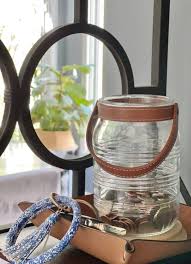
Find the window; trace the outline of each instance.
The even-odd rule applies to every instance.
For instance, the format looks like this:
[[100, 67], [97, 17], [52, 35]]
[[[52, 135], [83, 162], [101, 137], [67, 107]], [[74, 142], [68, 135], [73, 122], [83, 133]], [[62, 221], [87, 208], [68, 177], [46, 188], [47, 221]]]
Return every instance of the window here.
[[[49, 19], [47, 14], [46, 5], [43, 0], [33, 0], [27, 1], [23, 0], [15, 1], [8, 0], [6, 1], [1, 1], [0, 18], [0, 31], [1, 39], [4, 43], [8, 49], [14, 61], [18, 73], [23, 61], [23, 59], [26, 55], [34, 43], [44, 34], [45, 30], [49, 30], [52, 26]], [[17, 127], [13, 136], [11, 142], [2, 156], [0, 160], [0, 175], [11, 173], [24, 170], [30, 170], [33, 165], [33, 158], [27, 146], [23, 142], [23, 140]], [[3, 102], [4, 84], [1, 75], [0, 82], [1, 87], [0, 91], [0, 95], [1, 105], [0, 109], [1, 119], [4, 110], [3, 106]], [[24, 157], [21, 159], [20, 157]]]
[[[0, 18], [0, 32], [1, 38], [12, 56], [18, 73], [25, 57], [35, 42], [45, 33], [55, 27], [73, 22], [74, 1], [70, 0], [27, 0], [19, 0], [16, 2], [9, 0], [5, 1], [1, 1]], [[60, 180], [60, 170], [58, 175], [55, 169], [52, 176], [54, 185], [51, 185], [51, 181], [42, 179], [43, 176], [47, 178], [46, 169], [49, 165], [40, 160], [31, 150], [25, 142], [18, 127], [17, 127], [10, 143], [3, 154], [0, 159], [0, 176], [8, 176], [1, 178], [1, 186], [6, 183], [7, 185], [11, 180], [12, 190], [10, 194], [7, 187], [1, 187], [6, 190], [2, 195], [2, 200], [0, 204], [1, 210], [4, 214], [0, 224], [0, 230], [4, 224], [8, 224], [16, 219], [20, 212], [17, 207], [17, 203], [23, 199], [28, 200], [36, 199], [37, 200], [42, 198], [43, 193], [49, 192], [59, 186]], [[51, 65], [52, 75], [45, 73], [40, 81], [46, 81], [51, 76], [55, 74], [52, 68], [57, 71], [61, 70], [64, 65], [66, 73], [64, 76], [66, 82], [71, 82], [77, 86], [84, 85], [86, 89], [86, 100], [93, 100], [90, 106], [92, 109], [93, 103], [101, 94], [102, 90], [101, 86], [102, 62], [102, 47], [101, 43], [90, 37], [80, 35], [69, 37], [56, 43], [46, 54], [42, 59], [39, 65], [41, 70], [48, 65]], [[95, 2], [91, 1], [89, 18], [91, 22], [103, 26], [102, 9], [103, 0], [98, 0], [100, 12], [95, 10]], [[66, 141], [71, 143], [75, 146], [74, 150], [65, 153], [63, 157], [68, 158], [76, 157], [76, 150], [81, 144], [83, 152], [78, 151], [77, 155], [84, 155], [85, 145], [85, 139], [77, 142], [76, 135], [74, 132], [73, 137]], [[71, 172], [64, 173], [66, 177], [62, 177], [61, 183], [64, 187], [64, 194], [71, 194], [72, 182]], [[0, 119], [3, 114], [3, 88], [4, 86], [2, 76], [0, 76]], [[88, 66], [91, 73], [79, 76], [78, 70], [87, 71]], [[45, 101], [53, 101], [49, 90], [45, 97]], [[63, 156], [63, 151], [54, 150], [54, 153], [59, 156]], [[38, 80], [39, 66], [34, 79], [32, 85]], [[40, 169], [40, 173], [41, 181], [34, 169]], [[31, 108], [34, 104], [36, 99], [30, 98]], [[77, 68], [70, 68], [72, 64], [77, 64]], [[56, 81], [57, 73], [51, 81]], [[28, 192], [28, 186], [30, 186], [30, 193]], [[25, 188], [27, 188], [27, 192], [25, 193]], [[77, 112], [72, 114], [78, 114], [78, 110]], [[66, 71], [67, 66], [69, 70]]]
[[[92, 72], [87, 79], [88, 94], [89, 98], [93, 98], [95, 100], [102, 97], [102, 84], [103, 62], [103, 43], [90, 36], [87, 36], [87, 43], [86, 56], [87, 64], [94, 65], [93, 70]], [[98, 26], [102, 28], [104, 27], [104, 0], [99, 0], [97, 1], [91, 1], [91, 3], [89, 6], [89, 22]]]

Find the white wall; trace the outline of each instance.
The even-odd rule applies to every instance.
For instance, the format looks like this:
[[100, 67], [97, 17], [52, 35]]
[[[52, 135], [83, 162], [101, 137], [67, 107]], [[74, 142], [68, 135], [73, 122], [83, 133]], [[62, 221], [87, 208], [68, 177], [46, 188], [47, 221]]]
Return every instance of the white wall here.
[[[177, 100], [180, 106], [180, 128], [182, 152], [182, 160], [181, 173], [189, 190], [191, 191], [191, 116], [191, 90], [190, 86], [191, 80], [191, 33], [190, 29], [191, 25], [191, 18], [190, 14], [191, 8], [191, 0], [171, 0], [170, 19], [169, 51], [168, 66], [167, 94]], [[105, 29], [109, 30], [119, 40], [129, 56], [133, 69], [135, 80], [135, 85], [146, 85], [150, 84], [151, 72], [152, 31], [153, 9], [154, 0], [122, 0], [118, 1], [114, 0], [105, 0]], [[121, 88], [120, 79], [117, 67], [109, 52], [104, 51], [103, 95], [107, 95], [120, 94]]]
[[[151, 75], [151, 60], [152, 38], [153, 9], [154, 1], [152, 0], [122, 0], [118, 1], [114, 0], [105, 0], [105, 13], [104, 28], [113, 34], [119, 41], [125, 49], [132, 65], [135, 81], [136, 86], [146, 85], [150, 85]], [[105, 47], [104, 52], [103, 79], [103, 95], [117, 94], [121, 94], [121, 84], [120, 77], [117, 66], [113, 58], [107, 49]]]
[[182, 155], [182, 159], [181, 172], [186, 184], [191, 192], [191, 178], [190, 174], [191, 170], [191, 141], [190, 137], [191, 133], [191, 87], [190, 88], [191, 80], [191, 48], [191, 34], [190, 30], [191, 24], [191, 18], [190, 14], [191, 6], [191, 0], [171, 0], [170, 32], [169, 47], [168, 74], [168, 78], [167, 87], [168, 95], [171, 96], [177, 100], [180, 106], [180, 131], [181, 139]]

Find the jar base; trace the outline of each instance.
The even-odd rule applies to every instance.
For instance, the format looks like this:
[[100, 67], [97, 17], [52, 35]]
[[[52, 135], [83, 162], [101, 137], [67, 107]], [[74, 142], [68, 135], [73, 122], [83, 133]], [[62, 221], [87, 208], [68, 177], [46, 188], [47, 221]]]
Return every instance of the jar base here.
[[126, 239], [131, 240], [139, 239], [150, 240], [170, 241], [177, 241], [186, 240], [187, 238], [187, 234], [185, 230], [182, 225], [182, 224], [178, 219], [174, 224], [169, 227], [169, 229], [162, 233], [162, 232], [146, 234], [132, 234], [132, 236], [130, 235], [127, 236]]

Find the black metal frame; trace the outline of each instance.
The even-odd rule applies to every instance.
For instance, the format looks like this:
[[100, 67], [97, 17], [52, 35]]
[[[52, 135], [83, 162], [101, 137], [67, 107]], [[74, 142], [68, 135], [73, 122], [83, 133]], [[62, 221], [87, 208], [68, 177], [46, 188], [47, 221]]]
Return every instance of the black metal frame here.
[[0, 43], [0, 67], [4, 81], [5, 85], [4, 99], [5, 105], [4, 109], [4, 113], [1, 126], [0, 129], [0, 155], [3, 153], [9, 143], [15, 128], [16, 122], [18, 118], [20, 109], [18, 108], [17, 104], [19, 100], [19, 84], [15, 67], [8, 51], [2, 42], [1, 40]]
[[84, 23], [77, 23], [57, 28], [44, 35], [32, 48], [28, 54], [24, 62], [20, 71], [19, 78], [21, 88], [24, 99], [22, 107], [22, 111], [19, 118], [19, 123], [21, 131], [26, 141], [30, 147], [35, 153], [39, 157], [46, 162], [52, 165], [65, 169], [69, 169], [80, 170], [87, 167], [92, 166], [92, 160], [89, 155], [82, 158], [71, 160], [65, 160], [56, 156], [49, 151], [42, 143], [39, 139], [33, 127], [29, 107], [30, 97], [30, 93], [31, 81], [35, 70], [39, 62], [42, 57], [51, 46], [59, 40], [63, 38], [72, 34], [85, 33], [93, 36], [97, 38], [103, 42], [111, 52], [115, 58], [121, 75], [122, 81], [122, 92], [127, 94], [127, 87], [131, 87], [134, 86], [134, 80], [132, 71], [130, 63], [128, 58], [125, 52], [119, 42], [109, 33], [107, 31], [96, 26]]
[[134, 94], [147, 94], [166, 95], [167, 73], [168, 48], [169, 28], [170, 5], [170, 0], [154, 0], [153, 26], [153, 33], [152, 50], [152, 54], [151, 85], [143, 87], [135, 87], [129, 90], [129, 93]]
[[22, 66], [19, 76], [19, 78], [21, 89], [24, 99], [22, 107], [22, 111], [19, 118], [19, 123], [20, 129], [25, 140], [34, 153], [45, 162], [63, 169], [73, 170], [73, 190], [72, 192], [74, 197], [85, 192], [85, 169], [93, 165], [93, 161], [90, 155], [85, 156], [81, 158], [71, 160], [67, 160], [57, 157], [46, 148], [39, 139], [33, 127], [29, 108], [30, 96], [30, 91], [31, 81], [36, 67], [42, 57], [51, 46], [58, 41], [72, 34], [83, 33], [91, 35], [103, 42], [110, 51], [114, 57], [118, 66], [120, 72], [122, 83], [122, 93], [127, 94], [129, 89], [134, 88], [134, 78], [130, 62], [126, 53], [115, 37], [105, 30], [93, 25], [87, 23], [88, 9], [88, 1], [76, 1], [74, 13], [75, 13], [74, 20], [75, 23], [65, 26], [56, 28], [46, 34], [40, 39], [37, 42], [32, 48], [28, 54]]
[[[154, 5], [153, 39], [152, 60], [151, 86], [141, 87], [135, 87], [134, 82], [133, 73], [130, 62], [126, 53], [118, 40], [107, 31], [96, 26], [88, 23], [88, 0], [75, 0], [74, 17], [74, 23], [66, 26], [57, 28], [44, 35], [32, 48], [26, 58], [21, 69], [18, 80], [14, 66], [7, 51], [0, 41], [0, 64], [3, 74], [6, 86], [5, 93], [5, 111], [1, 128], [0, 145], [0, 155], [4, 150], [9, 142], [15, 126], [16, 121], [19, 121], [19, 125], [22, 133], [27, 143], [37, 156], [48, 163], [61, 168], [73, 170], [73, 182], [75, 183], [73, 187], [73, 195], [75, 196], [84, 194], [85, 190], [85, 170], [92, 165], [93, 161], [90, 155], [85, 156], [81, 158], [70, 160], [64, 160], [52, 154], [41, 142], [36, 134], [32, 123], [29, 109], [30, 95], [30, 85], [35, 69], [45, 52], [56, 42], [63, 38], [72, 34], [83, 33], [91, 35], [102, 41], [111, 52], [115, 59], [120, 72], [122, 83], [122, 94], [133, 93], [155, 94], [166, 95], [167, 71], [168, 46], [169, 26], [170, 0], [155, 0]], [[181, 192], [187, 204], [191, 205], [191, 198], [181, 178]], [[23, 96], [18, 96], [21, 91]], [[20, 91], [19, 90], [19, 82], [20, 84]]]

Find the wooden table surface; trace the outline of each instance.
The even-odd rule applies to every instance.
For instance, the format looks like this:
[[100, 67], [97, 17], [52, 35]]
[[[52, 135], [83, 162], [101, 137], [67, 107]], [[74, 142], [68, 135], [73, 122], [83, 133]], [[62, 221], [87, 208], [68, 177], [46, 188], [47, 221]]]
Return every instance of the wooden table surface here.
[[[46, 264], [107, 264], [91, 256], [86, 254], [79, 250], [75, 249], [71, 247], [68, 247], [63, 253], [62, 255], [53, 261]], [[157, 262], [153, 263], [154, 264], [186, 264], [191, 263], [191, 253], [187, 253], [178, 256]], [[2, 254], [0, 252], [0, 258], [3, 258]]]
[[[107, 264], [91, 256], [86, 254], [79, 250], [72, 248], [68, 248], [59, 258], [48, 264]], [[170, 258], [156, 262], [150, 263], [151, 264], [187, 264], [191, 263], [191, 253], [187, 253], [174, 257]]]

